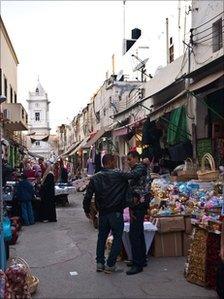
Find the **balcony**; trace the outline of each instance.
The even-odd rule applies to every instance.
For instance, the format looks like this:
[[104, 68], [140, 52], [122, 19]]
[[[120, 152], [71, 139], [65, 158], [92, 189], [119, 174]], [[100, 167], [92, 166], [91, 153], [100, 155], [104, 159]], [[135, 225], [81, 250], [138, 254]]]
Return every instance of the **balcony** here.
[[28, 129], [27, 124], [28, 126], [28, 115], [22, 104], [18, 103], [4, 103], [2, 104], [2, 108], [4, 123], [4, 127], [6, 130], [13, 131], [23, 131]]

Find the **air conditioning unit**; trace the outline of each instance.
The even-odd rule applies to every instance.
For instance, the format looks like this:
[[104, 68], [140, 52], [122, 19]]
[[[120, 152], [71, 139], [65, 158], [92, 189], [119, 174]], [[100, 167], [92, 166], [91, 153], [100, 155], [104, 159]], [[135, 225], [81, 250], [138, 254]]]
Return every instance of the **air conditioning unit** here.
[[8, 119], [8, 121], [11, 120], [11, 113], [8, 109], [4, 109], [3, 112], [3, 119], [7, 121]]

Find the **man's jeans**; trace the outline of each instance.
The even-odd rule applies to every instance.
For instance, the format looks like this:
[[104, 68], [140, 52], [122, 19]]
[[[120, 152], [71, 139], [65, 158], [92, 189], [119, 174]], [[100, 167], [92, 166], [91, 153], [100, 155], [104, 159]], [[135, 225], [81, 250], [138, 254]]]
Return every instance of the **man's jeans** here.
[[119, 212], [114, 212], [104, 215], [99, 215], [99, 229], [97, 247], [97, 255], [96, 259], [97, 263], [102, 263], [104, 266], [105, 262], [105, 249], [106, 241], [111, 230], [113, 237], [113, 242], [109, 256], [107, 260], [107, 265], [110, 267], [114, 266], [116, 262], [117, 258], [121, 251], [122, 247], [122, 237], [124, 226], [123, 213]]
[[143, 267], [146, 262], [146, 247], [144, 233], [144, 222], [145, 210], [135, 210], [134, 209], [133, 214], [136, 219], [135, 219], [130, 222], [130, 227], [129, 236], [131, 245], [133, 261], [133, 265], [137, 266], [138, 267]]

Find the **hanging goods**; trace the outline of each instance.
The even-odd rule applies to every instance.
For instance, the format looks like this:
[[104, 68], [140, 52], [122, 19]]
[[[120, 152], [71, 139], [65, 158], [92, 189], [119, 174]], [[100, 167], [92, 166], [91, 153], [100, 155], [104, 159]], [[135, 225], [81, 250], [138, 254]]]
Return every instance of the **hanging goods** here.
[[12, 235], [11, 224], [10, 219], [8, 217], [4, 217], [3, 220], [3, 228], [4, 240], [6, 241], [10, 241], [12, 239]]
[[[207, 153], [202, 157], [201, 166], [201, 168], [198, 172], [197, 170], [198, 178], [199, 180], [204, 181], [214, 181], [218, 179], [219, 175], [219, 171], [215, 169], [215, 163], [214, 159], [211, 154]], [[205, 164], [206, 160], [207, 161], [210, 167], [210, 169], [206, 169]]]

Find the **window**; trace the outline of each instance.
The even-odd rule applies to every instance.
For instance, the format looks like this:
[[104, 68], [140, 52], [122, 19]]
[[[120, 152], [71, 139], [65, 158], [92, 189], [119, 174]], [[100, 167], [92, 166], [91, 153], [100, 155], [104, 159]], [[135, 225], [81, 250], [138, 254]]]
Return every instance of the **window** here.
[[212, 39], [213, 53], [221, 49], [222, 47], [223, 38], [222, 35], [222, 20], [220, 17], [220, 19], [212, 24]]
[[13, 103], [13, 90], [10, 84], [10, 103]]
[[106, 108], [104, 108], [103, 111], [104, 116], [106, 116]]
[[35, 121], [40, 121], [40, 112], [35, 112]]
[[174, 44], [173, 43], [173, 39], [174, 38], [170, 37], [170, 45]]
[[36, 146], [40, 146], [40, 141], [37, 141], [35, 142]]
[[17, 95], [14, 91], [14, 103], [17, 103]]
[[99, 111], [97, 112], [96, 112], [95, 116], [96, 114], [96, 122], [99, 123], [100, 121], [100, 111]]
[[7, 88], [8, 88], [7, 84], [7, 80], [5, 76], [4, 77], [4, 94], [7, 99]]
[[169, 57], [170, 63], [174, 61], [174, 46], [172, 45], [169, 49]]
[[38, 107], [40, 105], [37, 103], [36, 102], [35, 107]]

